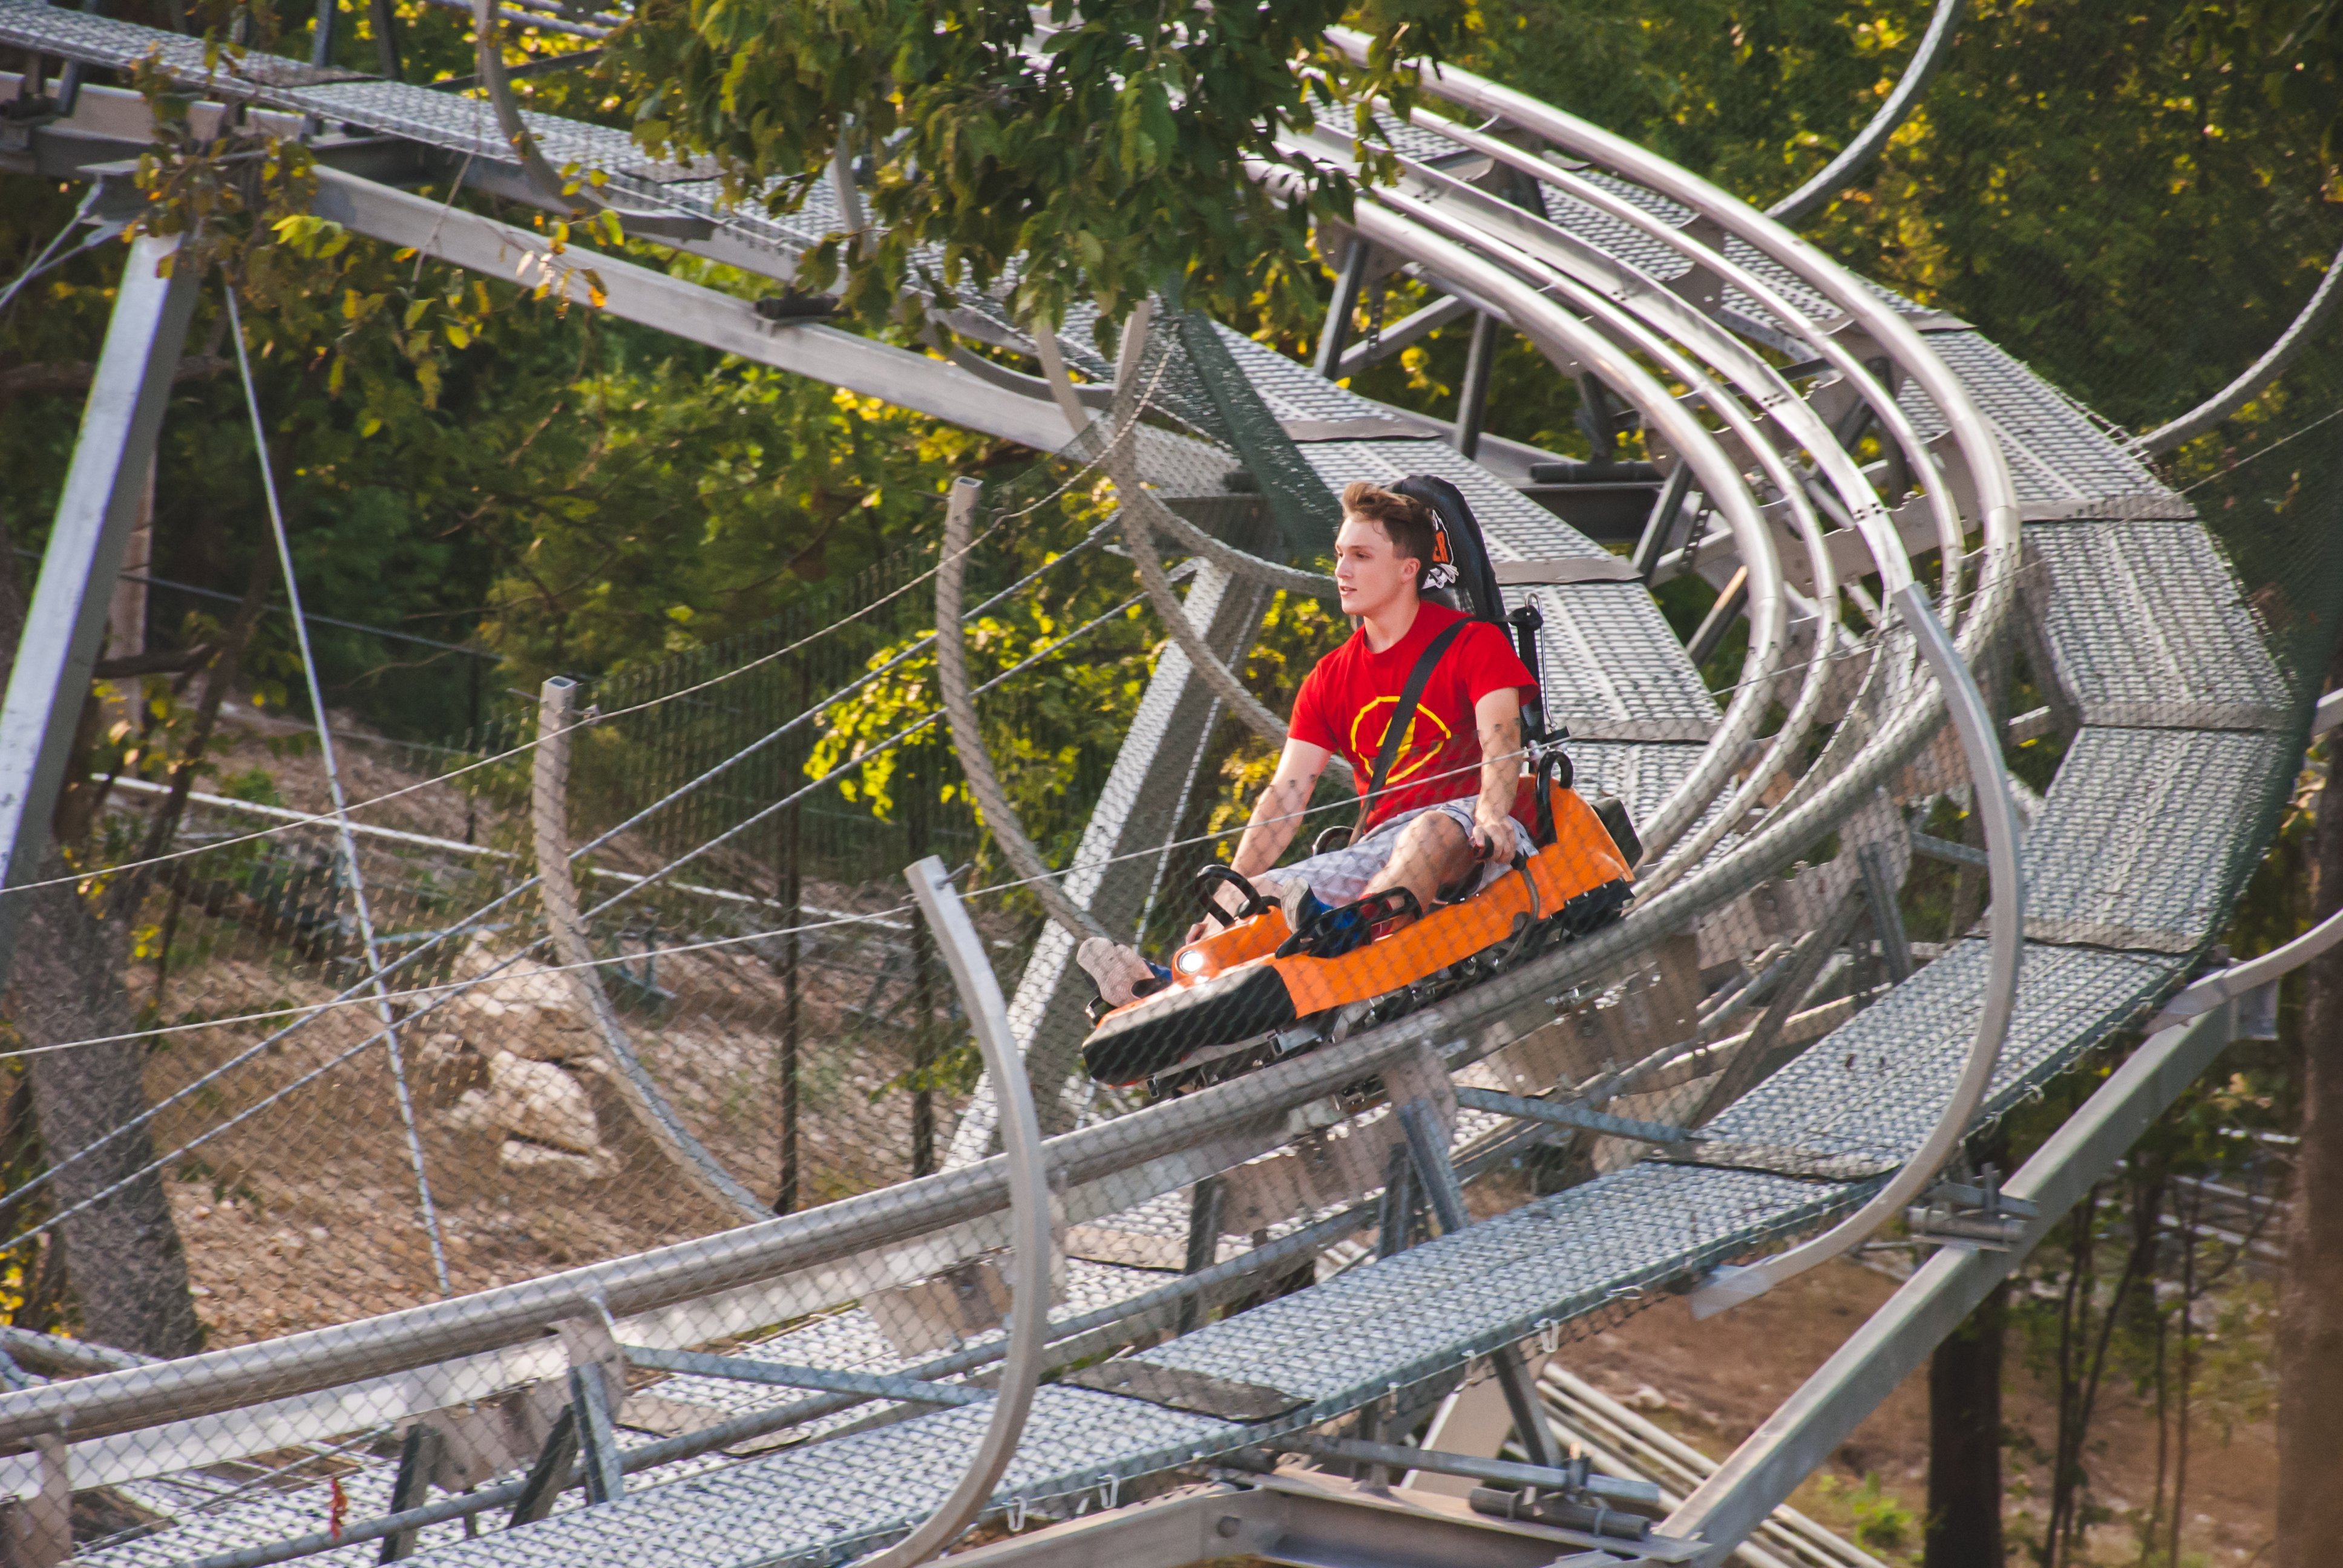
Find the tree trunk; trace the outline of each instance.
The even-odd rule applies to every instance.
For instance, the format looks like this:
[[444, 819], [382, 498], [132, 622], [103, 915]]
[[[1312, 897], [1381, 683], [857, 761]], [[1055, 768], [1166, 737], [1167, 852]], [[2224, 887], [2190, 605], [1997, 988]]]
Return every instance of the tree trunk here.
[[[58, 1172], [46, 1194], [59, 1211], [69, 1210], [121, 1181], [124, 1187], [61, 1224], [68, 1282], [81, 1307], [81, 1332], [96, 1342], [150, 1355], [176, 1357], [201, 1349], [202, 1330], [194, 1312], [185, 1254], [158, 1172], [125, 1181], [154, 1158], [151, 1140], [142, 1128]], [[135, 1020], [121, 971], [127, 954], [129, 918], [99, 920], [70, 881], [13, 896], [29, 899], [5, 997], [7, 1014], [29, 1045], [127, 1034]], [[52, 1164], [148, 1109], [143, 1083], [144, 1040], [125, 1040], [33, 1056], [28, 1070], [43, 1146]], [[0, 526], [0, 683], [12, 665], [25, 615], [7, 530]], [[61, 878], [68, 869], [54, 846], [42, 860], [41, 880]]]
[[[154, 1159], [153, 1142], [143, 1126], [64, 1168], [52, 1181], [50, 1195], [60, 1210], [70, 1210], [120, 1182], [127, 1184], [62, 1223], [67, 1274], [79, 1305], [83, 1334], [100, 1342], [164, 1358], [199, 1351], [203, 1334], [193, 1307], [186, 1260], [158, 1171], [133, 1176]], [[127, 920], [99, 921], [70, 882], [33, 892], [13, 971], [12, 1015], [30, 1043], [126, 1034], [133, 1027], [132, 1010], [120, 977]], [[144, 1040], [135, 1038], [33, 1057], [29, 1075], [44, 1144], [52, 1165], [145, 1112]], [[64, 859], [53, 850], [43, 866], [45, 879], [65, 874]]]
[[[2331, 951], [2308, 965], [2302, 1035], [2302, 1117], [2281, 1280], [2277, 1356], [2278, 1476], [2272, 1568], [2325, 1568], [2343, 1538], [2343, 1488], [2336, 1485], [2337, 1456], [2343, 1453], [2343, 951]], [[2343, 906], [2343, 780], [2336, 777], [2330, 743], [2329, 782], [2320, 797], [2314, 835], [2314, 920], [2324, 920]]]
[[1925, 1563], [1927, 1568], [2003, 1568], [2002, 1513], [2002, 1383], [2007, 1286], [1996, 1287], [1931, 1356], [1928, 1372], [1930, 1441]]

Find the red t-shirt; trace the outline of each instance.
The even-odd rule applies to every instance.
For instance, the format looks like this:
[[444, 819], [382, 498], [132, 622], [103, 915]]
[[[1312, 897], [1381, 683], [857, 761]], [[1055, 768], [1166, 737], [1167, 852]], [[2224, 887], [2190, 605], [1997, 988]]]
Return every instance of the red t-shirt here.
[[[1367, 831], [1397, 813], [1479, 794], [1482, 754], [1474, 715], [1475, 703], [1493, 690], [1512, 687], [1526, 697], [1535, 692], [1535, 680], [1498, 627], [1474, 620], [1449, 644], [1424, 687], [1409, 730], [1393, 762], [1381, 797], [1372, 804], [1364, 828]], [[1316, 664], [1298, 689], [1288, 737], [1333, 751], [1350, 761], [1359, 791], [1364, 795], [1401, 693], [1423, 648], [1452, 624], [1467, 618], [1459, 611], [1427, 601], [1404, 636], [1383, 652], [1372, 650], [1363, 628]], [[1534, 831], [1534, 790], [1525, 773], [1514, 804], [1513, 816]]]

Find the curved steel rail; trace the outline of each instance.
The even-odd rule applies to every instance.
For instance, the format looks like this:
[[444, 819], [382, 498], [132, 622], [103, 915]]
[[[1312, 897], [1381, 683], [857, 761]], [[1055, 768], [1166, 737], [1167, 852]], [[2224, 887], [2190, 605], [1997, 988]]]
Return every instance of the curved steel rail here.
[[1966, 0], [1939, 0], [1927, 29], [1893, 91], [1856, 138], [1805, 184], [1765, 210], [1767, 216], [1785, 225], [1801, 222], [1883, 151], [1893, 135], [1918, 103], [1921, 95], [1949, 53], [1955, 32]]
[[1849, 1251], [1902, 1211], [1962, 1144], [1993, 1078], [2015, 1006], [2024, 945], [2024, 879], [2018, 857], [2019, 829], [1996, 726], [1979, 689], [1917, 585], [1907, 585], [1893, 599], [1946, 697], [1969, 768], [1976, 809], [1986, 831], [1992, 895], [1988, 917], [1990, 968], [1974, 1040], [1961, 1077], [1928, 1139], [1885, 1186], [1831, 1230], [1751, 1266], [1720, 1270], [1693, 1292], [1689, 1302], [1694, 1318], [1712, 1316]]
[[499, 126], [520, 166], [526, 183], [541, 197], [577, 216], [608, 212], [617, 217], [624, 229], [645, 236], [679, 239], [704, 237], [713, 229], [708, 219], [683, 213], [622, 208], [592, 194], [582, 181], [567, 181], [544, 156], [528, 127], [512, 91], [502, 59], [501, 13], [492, 0], [473, 0], [468, 7], [474, 18], [476, 66], [480, 83], [488, 93]]
[[[1417, 108], [1411, 121], [1565, 194], [1573, 201], [1631, 227], [1648, 239], [1678, 252], [1692, 269], [1710, 272], [1758, 305], [1856, 391], [1888, 432], [1914, 474], [1935, 475], [1935, 458], [1894, 397], [1831, 330], [1837, 324], [1815, 320], [1761, 276], [1732, 259], [1722, 246], [1713, 246], [1597, 183], [1502, 140]], [[1874, 491], [1871, 499], [1852, 510], [1848, 520], [1862, 535], [1883, 576], [1883, 588], [1889, 594], [1909, 578], [1908, 558]], [[1965, 528], [1950, 488], [1939, 482], [1922, 493], [1936, 528], [1939, 548], [1956, 561], [1965, 541]], [[1959, 578], [1956, 564], [1950, 582], [1956, 600]], [[1945, 606], [1948, 618], [1961, 607], [1954, 603]], [[1776, 374], [1769, 364], [1763, 374]]]
[[966, 558], [970, 550], [975, 510], [983, 489], [980, 481], [964, 476], [954, 481], [948, 500], [946, 525], [937, 566], [935, 653], [939, 689], [956, 756], [985, 822], [1018, 875], [1032, 889], [1051, 918], [1078, 936], [1111, 937], [1096, 918], [1066, 892], [1022, 828], [1021, 820], [1002, 790], [981, 733], [967, 678], [965, 644], [961, 612]]
[[[1798, 236], [1693, 173], [1613, 133], [1473, 74], [1444, 66], [1425, 68], [1420, 77], [1427, 93], [1519, 126], [1572, 154], [1666, 196], [1715, 222], [1814, 287], [1841, 309], [1917, 383], [1945, 419], [1980, 500], [1988, 570], [1979, 590], [1975, 626], [1965, 625], [1959, 639], [1966, 656], [1982, 646], [1970, 638], [1995, 635], [2013, 588], [2007, 569], [1994, 570], [1995, 558], [2017, 547], [2018, 506], [2006, 459], [1990, 428], [1960, 384], [1905, 319], [1870, 286]], [[1353, 32], [1338, 28], [1328, 33], [1329, 42], [1363, 60], [1366, 40]], [[1947, 552], [1944, 598], [1958, 599], [1957, 578], [1951, 575], [1956, 552]], [[1932, 462], [1918, 471], [1943, 484], [1939, 465]]]
[[541, 686], [537, 749], [532, 761], [531, 813], [542, 907], [569, 987], [592, 1020], [597, 1039], [612, 1068], [614, 1086], [646, 1134], [692, 1187], [734, 1221], [769, 1219], [771, 1211], [730, 1174], [686, 1128], [639, 1060], [602, 986], [594, 954], [581, 921], [570, 862], [565, 808], [577, 683], [564, 677], [551, 677]]
[[2308, 963], [2343, 942], [2343, 911], [2338, 911], [2307, 931], [2271, 951], [2222, 969], [2194, 982], [2167, 1000], [2150, 1029], [2167, 1021], [2197, 1018]]
[[2133, 449], [2150, 456], [2166, 453], [2212, 428], [2278, 379], [2327, 322], [2343, 298], [2343, 251], [2338, 251], [2325, 271], [2321, 282], [2288, 328], [2266, 352], [2224, 388], [2187, 413], [2134, 439]]
[[1043, 1371], [1056, 1241], [1044, 1146], [1025, 1070], [1008, 1020], [1005, 1002], [977, 932], [950, 886], [949, 873], [940, 859], [930, 857], [907, 869], [906, 875], [958, 988], [1003, 1111], [1000, 1122], [1010, 1189], [1012, 1304], [1007, 1326], [1007, 1350], [985, 1434], [954, 1489], [910, 1537], [870, 1560], [870, 1568], [913, 1568], [948, 1545], [982, 1511], [1014, 1452]]

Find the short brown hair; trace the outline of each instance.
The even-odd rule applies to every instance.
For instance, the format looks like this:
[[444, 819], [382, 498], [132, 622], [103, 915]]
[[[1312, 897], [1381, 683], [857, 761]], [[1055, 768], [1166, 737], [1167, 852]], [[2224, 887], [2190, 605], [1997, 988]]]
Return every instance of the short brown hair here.
[[1399, 557], [1417, 560], [1416, 586], [1420, 592], [1424, 574], [1436, 561], [1436, 526], [1429, 508], [1420, 500], [1384, 488], [1370, 481], [1361, 480], [1348, 484], [1341, 498], [1344, 512], [1374, 522], [1383, 529]]

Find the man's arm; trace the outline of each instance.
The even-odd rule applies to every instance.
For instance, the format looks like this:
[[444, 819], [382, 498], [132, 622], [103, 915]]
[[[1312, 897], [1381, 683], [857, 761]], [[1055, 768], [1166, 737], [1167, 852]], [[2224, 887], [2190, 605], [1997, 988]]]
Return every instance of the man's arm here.
[[1274, 777], [1260, 797], [1231, 862], [1232, 869], [1250, 879], [1272, 868], [1297, 833], [1317, 782], [1331, 758], [1327, 750], [1313, 744], [1291, 739], [1285, 742]]
[[1475, 803], [1473, 838], [1477, 854], [1485, 845], [1487, 853], [1508, 863], [1514, 858], [1515, 840], [1509, 824], [1517, 797], [1523, 762], [1520, 732], [1520, 702], [1517, 689], [1504, 686], [1484, 694], [1475, 704], [1475, 722], [1483, 759], [1479, 792]]
[[[1273, 868], [1299, 829], [1315, 786], [1331, 758], [1327, 749], [1308, 742], [1289, 739], [1284, 745], [1274, 777], [1259, 798], [1230, 864], [1237, 873], [1251, 879]], [[1223, 883], [1215, 889], [1215, 897], [1233, 914], [1236, 894]], [[1189, 936], [1192, 941], [1208, 928], [1208, 922], [1199, 922]]]

